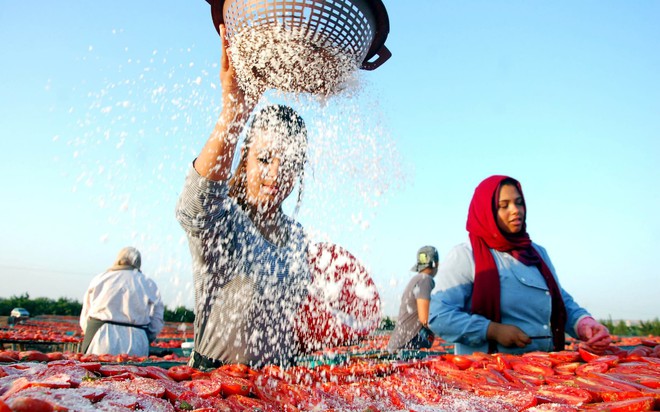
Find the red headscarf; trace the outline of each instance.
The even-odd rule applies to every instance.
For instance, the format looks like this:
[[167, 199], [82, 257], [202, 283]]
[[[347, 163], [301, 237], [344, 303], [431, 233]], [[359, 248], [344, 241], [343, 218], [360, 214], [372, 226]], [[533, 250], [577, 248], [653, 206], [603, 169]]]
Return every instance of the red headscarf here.
[[[500, 293], [500, 282], [498, 269], [490, 249], [508, 253], [527, 266], [534, 265], [539, 269], [548, 287], [552, 301], [551, 326], [555, 350], [563, 350], [565, 342], [564, 330], [567, 317], [563, 300], [558, 286], [550, 270], [534, 247], [526, 230], [525, 221], [520, 232], [515, 234], [505, 234], [499, 229], [496, 219], [501, 185], [504, 179], [514, 183], [524, 201], [524, 196], [519, 182], [507, 176], [495, 175], [484, 180], [476, 187], [470, 206], [466, 225], [472, 247], [475, 264], [475, 276], [472, 300], [472, 313], [479, 314], [495, 322], [501, 322]], [[491, 341], [488, 348], [492, 353], [496, 348], [496, 342]]]

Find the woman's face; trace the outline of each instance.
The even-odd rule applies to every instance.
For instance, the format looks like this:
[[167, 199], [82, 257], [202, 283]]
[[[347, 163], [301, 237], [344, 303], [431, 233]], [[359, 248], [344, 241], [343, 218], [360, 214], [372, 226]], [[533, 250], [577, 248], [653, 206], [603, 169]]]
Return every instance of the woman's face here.
[[525, 220], [525, 208], [523, 198], [516, 186], [507, 183], [500, 188], [496, 219], [498, 226], [503, 233], [510, 234], [518, 233], [522, 230]]
[[296, 179], [300, 172], [301, 166], [300, 162], [295, 160], [296, 156], [290, 153], [293, 148], [282, 147], [282, 137], [268, 130], [254, 130], [253, 140], [247, 154], [246, 163], [246, 200], [248, 204], [255, 206], [262, 212], [270, 211], [278, 208], [289, 195], [293, 189]]

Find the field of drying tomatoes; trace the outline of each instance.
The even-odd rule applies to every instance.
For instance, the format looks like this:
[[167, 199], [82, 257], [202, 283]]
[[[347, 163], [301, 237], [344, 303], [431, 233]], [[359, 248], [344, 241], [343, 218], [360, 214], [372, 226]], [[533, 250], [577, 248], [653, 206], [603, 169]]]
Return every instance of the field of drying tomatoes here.
[[[438, 339], [430, 350], [396, 357], [383, 351], [387, 336], [375, 336], [350, 347], [334, 348], [306, 358], [297, 366], [287, 369], [271, 366], [256, 370], [240, 365], [227, 365], [211, 371], [200, 371], [187, 366], [185, 357], [175, 354], [138, 358], [125, 355], [111, 356], [85, 355], [69, 351], [5, 350], [0, 352], [0, 411], [105, 411], [145, 410], [150, 411], [483, 411], [635, 411], [660, 410], [660, 337], [614, 337], [615, 343], [603, 354], [592, 354], [571, 340], [565, 351], [548, 353], [534, 352], [519, 356], [477, 353], [469, 356], [451, 355], [448, 345]], [[161, 341], [172, 346], [185, 339], [178, 325], [171, 325], [173, 330], [166, 333]], [[80, 337], [70, 331], [51, 335], [53, 327], [42, 325], [41, 336]], [[18, 325], [13, 331], [33, 327], [28, 325]]]

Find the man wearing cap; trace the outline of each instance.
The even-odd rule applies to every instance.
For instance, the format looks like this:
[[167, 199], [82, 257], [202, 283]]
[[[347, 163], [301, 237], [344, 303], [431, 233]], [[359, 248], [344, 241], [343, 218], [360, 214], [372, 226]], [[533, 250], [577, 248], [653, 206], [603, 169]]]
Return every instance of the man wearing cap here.
[[432, 246], [423, 246], [417, 253], [417, 264], [410, 270], [418, 272], [407, 285], [403, 293], [398, 317], [395, 328], [386, 347], [389, 352], [394, 352], [400, 349], [408, 349], [431, 348], [434, 336], [428, 327], [430, 299], [431, 292], [435, 286], [434, 277], [438, 270], [439, 255], [437, 249]]

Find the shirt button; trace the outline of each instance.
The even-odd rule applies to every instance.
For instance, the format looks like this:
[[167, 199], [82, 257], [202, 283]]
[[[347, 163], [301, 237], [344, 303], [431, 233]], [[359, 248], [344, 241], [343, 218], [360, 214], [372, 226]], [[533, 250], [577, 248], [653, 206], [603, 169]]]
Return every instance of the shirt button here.
[[545, 292], [546, 295], [550, 295], [550, 292], [548, 291]]
[[521, 277], [521, 281], [526, 281], [524, 280], [526, 279]]
[[543, 325], [543, 327], [546, 331], [548, 329], [548, 325]]

